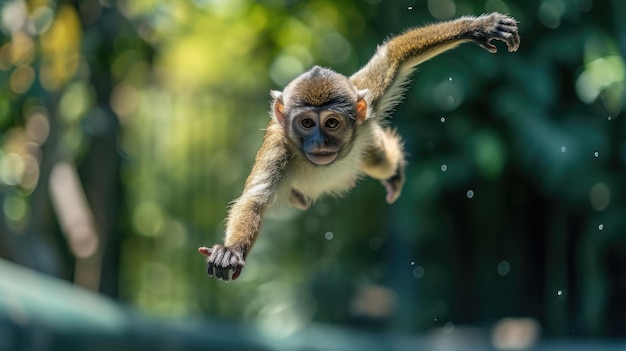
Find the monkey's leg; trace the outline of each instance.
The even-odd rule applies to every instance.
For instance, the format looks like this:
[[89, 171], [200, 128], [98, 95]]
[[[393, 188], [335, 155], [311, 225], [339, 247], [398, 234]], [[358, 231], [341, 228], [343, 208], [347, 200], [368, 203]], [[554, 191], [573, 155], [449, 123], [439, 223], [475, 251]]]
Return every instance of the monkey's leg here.
[[374, 137], [375, 143], [367, 152], [363, 160], [363, 164], [362, 169], [364, 173], [376, 179], [379, 179], [386, 189], [386, 201], [391, 204], [399, 197], [405, 180], [404, 170], [406, 163], [404, 155], [403, 144], [401, 138], [396, 131], [388, 128], [378, 128], [374, 130]]

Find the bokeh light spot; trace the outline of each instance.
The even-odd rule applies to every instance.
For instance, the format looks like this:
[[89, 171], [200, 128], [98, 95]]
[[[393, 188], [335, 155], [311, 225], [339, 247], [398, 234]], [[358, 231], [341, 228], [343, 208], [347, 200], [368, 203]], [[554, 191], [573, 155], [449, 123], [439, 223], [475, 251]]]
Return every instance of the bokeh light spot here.
[[18, 195], [12, 194], [6, 194], [3, 203], [3, 210], [6, 218], [14, 222], [19, 222], [25, 217], [27, 209], [27, 204], [24, 198]]
[[590, 203], [593, 209], [597, 211], [603, 211], [610, 205], [611, 195], [609, 187], [604, 183], [597, 183], [592, 187], [590, 191], [589, 196]]

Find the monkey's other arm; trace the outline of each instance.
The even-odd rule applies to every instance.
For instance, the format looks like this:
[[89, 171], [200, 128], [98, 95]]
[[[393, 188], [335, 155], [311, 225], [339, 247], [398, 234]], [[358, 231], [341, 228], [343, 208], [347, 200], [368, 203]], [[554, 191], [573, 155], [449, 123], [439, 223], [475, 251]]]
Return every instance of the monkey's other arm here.
[[358, 89], [368, 89], [367, 99], [371, 109], [377, 118], [382, 118], [400, 101], [404, 85], [414, 67], [427, 60], [462, 43], [471, 41], [475, 42], [490, 52], [494, 53], [498, 50], [490, 41], [495, 40], [503, 41], [511, 52], [517, 51], [520, 43], [517, 24], [514, 18], [498, 13], [489, 13], [477, 17], [467, 16], [453, 20], [410, 29], [404, 33], [391, 38], [380, 46], [367, 64], [350, 78]]
[[245, 260], [255, 242], [260, 230], [263, 213], [265, 209], [273, 204], [278, 187], [289, 158], [282, 131], [282, 127], [272, 121], [268, 127], [261, 147], [257, 154], [253, 168], [246, 182], [243, 193], [231, 206], [226, 221], [226, 231], [223, 245], [217, 244], [210, 248], [200, 247], [197, 251], [206, 256], [207, 268], [208, 275], [226, 281], [238, 278], [245, 264]]
[[[468, 16], [453, 20], [410, 29], [403, 34], [392, 37], [380, 46], [367, 64], [349, 79], [359, 89], [367, 89], [366, 99], [369, 106], [368, 118], [374, 118], [381, 122], [402, 99], [405, 85], [414, 67], [427, 60], [464, 42], [473, 41], [494, 54], [498, 49], [490, 42], [495, 39], [505, 42], [509, 51], [517, 51], [520, 41], [516, 20], [498, 12], [475, 17]], [[393, 203], [401, 193], [405, 177], [404, 173], [405, 163], [402, 141], [398, 134], [387, 127], [379, 127], [374, 136], [375, 140], [363, 159], [363, 172], [373, 178], [380, 179], [387, 191], [386, 199], [388, 203]]]

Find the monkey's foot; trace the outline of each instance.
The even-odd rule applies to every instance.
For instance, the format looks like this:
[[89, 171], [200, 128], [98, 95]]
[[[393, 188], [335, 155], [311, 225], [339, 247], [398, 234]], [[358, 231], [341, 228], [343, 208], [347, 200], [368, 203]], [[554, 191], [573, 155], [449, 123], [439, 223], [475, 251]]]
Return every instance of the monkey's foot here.
[[400, 165], [397, 170], [395, 174], [391, 177], [385, 180], [381, 181], [387, 192], [386, 197], [386, 202], [390, 204], [396, 201], [399, 196], [400, 196], [405, 179], [404, 172], [404, 166]]
[[492, 53], [498, 52], [496, 46], [491, 43], [491, 40], [499, 40], [505, 42], [510, 53], [518, 50], [520, 43], [520, 37], [518, 33], [517, 21], [511, 17], [498, 13], [491, 13], [493, 14], [484, 15], [477, 18], [482, 24], [479, 30], [478, 30], [472, 35], [477, 42], [484, 48]]
[[[243, 251], [241, 248], [227, 247], [217, 244], [210, 248], [204, 247], [198, 248], [198, 252], [206, 257], [207, 267], [207, 272], [209, 276], [214, 276], [220, 280], [229, 281], [229, 279], [236, 280], [240, 275], [245, 263]], [[233, 271], [232, 276], [231, 275], [231, 270]]]
[[306, 196], [299, 191], [294, 189], [291, 190], [291, 195], [289, 201], [292, 206], [301, 210], [306, 210], [310, 207], [311, 203], [311, 200]]

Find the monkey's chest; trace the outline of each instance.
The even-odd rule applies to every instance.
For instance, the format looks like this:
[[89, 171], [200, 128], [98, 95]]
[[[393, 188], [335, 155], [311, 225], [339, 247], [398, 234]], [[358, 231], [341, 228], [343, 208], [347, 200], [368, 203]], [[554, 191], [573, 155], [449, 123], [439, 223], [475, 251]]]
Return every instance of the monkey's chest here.
[[326, 194], [337, 196], [341, 196], [354, 187], [360, 176], [360, 170], [358, 162], [338, 162], [330, 165], [320, 166], [303, 163], [295, 167], [292, 171], [293, 175], [285, 185], [289, 188], [287, 190], [287, 195], [292, 196], [294, 191], [299, 194], [303, 195], [306, 200], [314, 201]]

